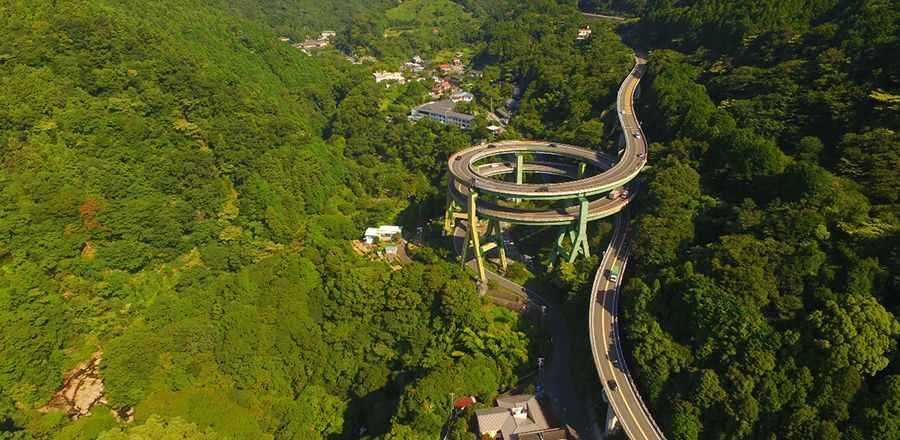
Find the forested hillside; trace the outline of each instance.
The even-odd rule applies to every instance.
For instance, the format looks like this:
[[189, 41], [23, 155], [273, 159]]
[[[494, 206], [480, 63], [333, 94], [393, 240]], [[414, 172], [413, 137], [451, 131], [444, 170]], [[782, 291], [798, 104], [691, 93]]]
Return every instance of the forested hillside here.
[[[192, 438], [434, 438], [446, 421], [451, 395], [473, 394], [483, 402], [515, 383], [533, 361], [534, 329], [511, 313], [482, 304], [469, 277], [457, 265], [425, 248], [400, 270], [356, 255], [349, 244], [365, 227], [406, 218], [437, 193], [447, 154], [475, 141], [467, 132], [430, 123], [411, 124], [379, 110], [384, 89], [376, 86], [368, 71], [345, 61], [337, 52], [310, 57], [277, 40], [279, 34], [321, 30], [348, 22], [364, 2], [335, 2], [332, 9], [317, 2], [247, 2], [69, 0], [57, 2], [6, 2], [0, 11], [0, 239], [0, 438], [159, 438], [164, 433]], [[61, 410], [46, 408], [69, 370], [97, 358], [105, 397], [88, 415], [73, 421]]]
[[700, 1], [650, 1], [639, 9], [643, 21], [631, 30], [653, 51], [639, 110], [652, 145], [652, 161], [634, 230], [635, 240], [623, 320], [632, 360], [643, 393], [664, 430], [673, 439], [773, 438], [794, 439], [900, 439], [900, 352], [898, 346], [900, 307], [900, 137], [900, 71], [895, 54], [900, 50], [900, 9], [891, 1], [762, 2]]
[[[368, 226], [397, 222], [437, 243], [436, 229], [428, 223], [443, 210], [448, 155], [488, 136], [482, 114], [471, 132], [429, 121], [407, 122], [409, 108], [426, 100], [427, 88], [414, 81], [391, 91], [372, 80], [371, 66], [351, 64], [345, 56], [375, 56], [378, 63], [396, 64], [418, 54], [438, 60], [461, 51], [480, 74], [464, 82], [484, 108], [514, 98], [516, 113], [504, 136], [549, 139], [603, 149], [613, 148], [616, 87], [632, 65], [631, 53], [610, 26], [594, 21], [591, 39], [575, 41], [581, 18], [574, 1], [457, 0], [425, 1], [302, 0], [63, 0], [55, 2], [9, 1], [0, 6], [0, 374], [0, 439], [232, 438], [289, 439], [339, 438], [434, 439], [446, 425], [453, 396], [474, 394], [482, 405], [520, 382], [536, 365], [538, 329], [518, 315], [486, 304], [444, 245], [419, 247], [401, 268], [360, 256], [349, 245]], [[893, 0], [744, 1], [692, 0], [583, 0], [581, 8], [641, 16], [619, 30], [651, 54], [637, 111], [652, 144], [637, 211], [632, 219], [633, 252], [627, 274], [621, 327], [640, 391], [670, 439], [900, 439], [900, 78], [900, 9]], [[535, 274], [566, 303], [573, 334], [587, 338], [583, 329], [595, 257]], [[66, 413], [58, 392], [75, 368], [103, 383], [103, 398], [82, 418]], [[303, 39], [325, 30], [337, 30], [334, 46], [307, 56], [277, 38]], [[599, 392], [586, 341], [573, 368], [588, 399]], [[448, 430], [454, 439], [472, 438], [464, 415]], [[532, 238], [538, 260], [548, 250], [540, 232]], [[599, 245], [610, 225], [592, 227], [592, 245]]]

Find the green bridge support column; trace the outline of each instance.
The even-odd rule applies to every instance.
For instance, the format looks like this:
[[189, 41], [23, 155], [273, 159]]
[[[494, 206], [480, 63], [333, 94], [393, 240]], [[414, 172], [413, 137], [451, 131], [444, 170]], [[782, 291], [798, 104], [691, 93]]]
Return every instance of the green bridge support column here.
[[[516, 177], [516, 184], [520, 185], [524, 183], [524, 158], [522, 154], [516, 154], [516, 165], [515, 169]], [[521, 199], [516, 198], [512, 199], [514, 203], [519, 203]]]
[[470, 190], [468, 202], [468, 220], [467, 233], [468, 237], [464, 240], [462, 256], [462, 262], [464, 265], [467, 260], [468, 248], [471, 247], [474, 253], [479, 279], [482, 283], [486, 283], [486, 275], [483, 257], [483, 250], [480, 244], [480, 239], [478, 229], [477, 207], [476, 203], [478, 195], [474, 190]]
[[[550, 260], [550, 267], [551, 269], [560, 256], [564, 257], [571, 264], [580, 254], [590, 258], [590, 253], [587, 233], [588, 213], [589, 203], [587, 199], [583, 197], [579, 199], [579, 216], [572, 224], [561, 227], [558, 234], [555, 248]], [[567, 236], [571, 245], [571, 250], [567, 249], [565, 244]]]
[[459, 208], [456, 203], [452, 198], [448, 197], [447, 207], [445, 211], [444, 221], [443, 226], [443, 232], [445, 236], [453, 233], [454, 222], [455, 216]]
[[490, 238], [493, 244], [497, 247], [503, 272], [506, 272], [508, 266], [508, 262], [506, 253], [501, 224], [498, 220], [490, 219], [485, 236]]
[[580, 205], [577, 229], [577, 233], [573, 230], [572, 251], [569, 256], [569, 262], [572, 263], [580, 252], [586, 258], [590, 258], [590, 253], [587, 236], [587, 221], [589, 204], [586, 198], [583, 197], [579, 199]]
[[516, 154], [516, 184], [520, 185], [524, 183], [524, 157], [520, 154]]

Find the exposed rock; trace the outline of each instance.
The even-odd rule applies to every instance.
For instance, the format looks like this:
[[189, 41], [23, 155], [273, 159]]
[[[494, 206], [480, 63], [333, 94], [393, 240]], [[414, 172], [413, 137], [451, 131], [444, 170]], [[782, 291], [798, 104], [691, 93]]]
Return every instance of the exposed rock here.
[[88, 414], [91, 408], [98, 404], [105, 404], [103, 380], [99, 377], [99, 364], [103, 353], [98, 351], [94, 353], [89, 361], [78, 365], [64, 376], [63, 385], [46, 406], [39, 408], [39, 412], [47, 412], [53, 410], [58, 410], [64, 412], [73, 420]]

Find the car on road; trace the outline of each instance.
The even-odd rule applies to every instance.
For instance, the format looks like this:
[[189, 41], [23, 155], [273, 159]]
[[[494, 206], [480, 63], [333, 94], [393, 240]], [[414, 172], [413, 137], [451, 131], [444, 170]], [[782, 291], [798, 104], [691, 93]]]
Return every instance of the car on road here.
[[617, 383], [613, 380], [609, 380], [607, 384], [609, 386], [610, 390], [614, 391], [618, 389], [618, 387]]
[[613, 282], [617, 282], [620, 272], [620, 267], [618, 266], [613, 266], [608, 272], [608, 277], [609, 281]]
[[640, 139], [641, 137], [640, 133], [636, 131], [632, 133], [635, 138]]

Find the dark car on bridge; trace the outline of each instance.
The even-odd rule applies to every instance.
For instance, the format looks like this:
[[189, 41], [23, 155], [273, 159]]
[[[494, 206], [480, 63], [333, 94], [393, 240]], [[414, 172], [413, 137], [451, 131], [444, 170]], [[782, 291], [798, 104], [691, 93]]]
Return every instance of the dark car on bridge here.
[[613, 380], [609, 380], [607, 384], [608, 384], [609, 388], [613, 391], [617, 390], [618, 386], [616, 382]]

